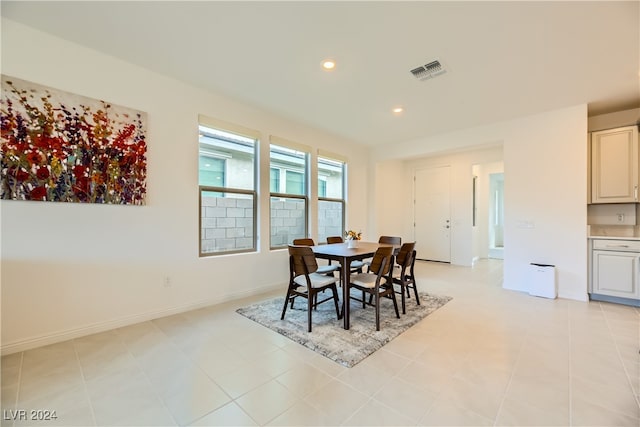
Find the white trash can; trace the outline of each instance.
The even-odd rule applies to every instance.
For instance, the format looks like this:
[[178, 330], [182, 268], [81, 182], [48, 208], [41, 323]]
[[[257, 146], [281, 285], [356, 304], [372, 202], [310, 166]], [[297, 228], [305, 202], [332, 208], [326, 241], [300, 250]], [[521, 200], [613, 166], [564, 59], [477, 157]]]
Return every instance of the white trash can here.
[[557, 289], [555, 277], [555, 266], [546, 264], [531, 263], [529, 267], [529, 294], [535, 296], [554, 299], [557, 297]]

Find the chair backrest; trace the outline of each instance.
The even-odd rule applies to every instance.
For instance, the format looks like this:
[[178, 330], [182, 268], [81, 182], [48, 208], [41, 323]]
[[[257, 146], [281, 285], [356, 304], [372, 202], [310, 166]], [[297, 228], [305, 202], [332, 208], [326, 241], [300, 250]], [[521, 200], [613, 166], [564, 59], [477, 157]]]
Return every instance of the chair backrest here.
[[[377, 249], [375, 253], [370, 265], [369, 270], [370, 271], [381, 276], [384, 276], [388, 274], [392, 266], [393, 247], [381, 247]], [[380, 270], [383, 265], [385, 265], [380, 275]], [[386, 260], [386, 263], [382, 262]]]
[[403, 243], [396, 257], [396, 263], [401, 266], [409, 267], [411, 263], [411, 256], [414, 250], [415, 246], [415, 242], [411, 242], [407, 243]]
[[315, 243], [313, 239], [309, 238], [300, 238], [298, 239], [294, 239], [293, 241], [293, 245], [300, 246], [315, 246]]
[[380, 236], [378, 243], [390, 244], [395, 245], [401, 245], [401, 237], [391, 236]]
[[326, 239], [328, 244], [340, 243], [344, 243], [344, 239], [340, 236], [331, 236]]
[[297, 246], [289, 245], [288, 248], [290, 256], [290, 264], [291, 272], [294, 277], [306, 274], [310, 274], [317, 271], [318, 267], [316, 259], [312, 249], [308, 246]]

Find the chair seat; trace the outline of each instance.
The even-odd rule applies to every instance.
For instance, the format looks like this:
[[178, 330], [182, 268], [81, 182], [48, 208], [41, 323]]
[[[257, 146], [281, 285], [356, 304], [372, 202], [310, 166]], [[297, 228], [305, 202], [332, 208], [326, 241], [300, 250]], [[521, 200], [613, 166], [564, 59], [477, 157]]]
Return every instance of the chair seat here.
[[373, 274], [363, 273], [360, 273], [351, 275], [350, 282], [351, 284], [366, 288], [370, 288], [371, 289], [375, 288], [377, 276]]
[[350, 268], [353, 269], [357, 269], [362, 268], [365, 264], [364, 262], [360, 261], [352, 261], [350, 265]]
[[318, 268], [315, 272], [319, 274], [324, 274], [332, 272], [339, 270], [339, 265], [325, 265], [321, 266], [318, 266]]
[[[338, 282], [339, 279], [331, 276], [328, 276], [315, 272], [308, 275], [311, 282], [311, 286], [314, 288], [318, 288], [334, 283]], [[307, 286], [307, 282], [305, 276], [301, 275], [294, 278], [294, 281], [297, 285], [305, 287]]]

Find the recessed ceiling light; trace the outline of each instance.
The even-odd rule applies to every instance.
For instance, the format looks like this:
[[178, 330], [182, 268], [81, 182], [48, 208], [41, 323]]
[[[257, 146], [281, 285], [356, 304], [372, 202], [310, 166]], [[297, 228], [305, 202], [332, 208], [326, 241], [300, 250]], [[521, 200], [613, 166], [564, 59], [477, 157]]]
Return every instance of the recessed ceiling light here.
[[403, 112], [404, 111], [403, 107], [397, 106], [399, 107], [394, 107], [392, 110], [393, 113], [395, 114], [399, 114]]
[[336, 62], [334, 60], [330, 59], [326, 59], [322, 61], [322, 66], [324, 70], [330, 71], [334, 70], [336, 66]]

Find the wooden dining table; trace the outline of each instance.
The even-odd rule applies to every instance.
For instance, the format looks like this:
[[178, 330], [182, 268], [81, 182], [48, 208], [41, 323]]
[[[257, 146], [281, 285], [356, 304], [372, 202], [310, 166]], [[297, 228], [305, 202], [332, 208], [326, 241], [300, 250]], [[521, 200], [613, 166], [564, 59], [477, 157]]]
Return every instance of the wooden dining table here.
[[391, 246], [395, 248], [395, 245], [384, 244], [375, 242], [355, 241], [352, 248], [348, 242], [342, 243], [328, 244], [312, 246], [312, 250], [317, 258], [332, 260], [339, 262], [341, 266], [340, 275], [343, 293], [342, 310], [342, 316], [344, 324], [344, 329], [350, 329], [349, 311], [350, 301], [349, 295], [350, 289], [349, 283], [350, 275], [350, 266], [353, 261], [366, 259], [372, 257], [378, 248]]

